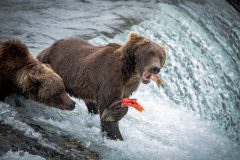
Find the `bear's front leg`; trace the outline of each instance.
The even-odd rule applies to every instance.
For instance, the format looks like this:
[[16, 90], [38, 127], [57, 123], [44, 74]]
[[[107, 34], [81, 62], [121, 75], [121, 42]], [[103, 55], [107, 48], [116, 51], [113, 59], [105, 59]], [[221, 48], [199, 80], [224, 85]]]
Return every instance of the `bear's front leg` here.
[[121, 100], [116, 100], [118, 101], [113, 101], [109, 107], [104, 109], [102, 112], [101, 117], [100, 115], [101, 121], [101, 125], [102, 131], [106, 137], [107, 137], [114, 140], [123, 140], [123, 138], [119, 129], [119, 127], [118, 123], [122, 118], [127, 113], [128, 109], [127, 107], [122, 107], [121, 104]]
[[110, 139], [115, 140], [121, 140], [122, 142], [123, 138], [119, 129], [118, 122], [113, 122], [101, 121], [101, 126], [104, 137], [105, 136]]

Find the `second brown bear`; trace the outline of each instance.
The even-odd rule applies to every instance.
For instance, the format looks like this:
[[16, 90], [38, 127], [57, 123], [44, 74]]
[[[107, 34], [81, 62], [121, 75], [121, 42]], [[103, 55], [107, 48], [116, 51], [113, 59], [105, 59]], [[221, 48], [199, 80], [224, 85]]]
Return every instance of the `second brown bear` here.
[[25, 97], [47, 105], [66, 110], [73, 110], [75, 106], [75, 102], [71, 99], [65, 91], [65, 87], [61, 77], [56, 74], [53, 70], [47, 67], [33, 58], [29, 52], [27, 46], [18, 40], [9, 40], [7, 41], [0, 42], [0, 100], [4, 100], [5, 97], [12, 93], [17, 92], [25, 96]]

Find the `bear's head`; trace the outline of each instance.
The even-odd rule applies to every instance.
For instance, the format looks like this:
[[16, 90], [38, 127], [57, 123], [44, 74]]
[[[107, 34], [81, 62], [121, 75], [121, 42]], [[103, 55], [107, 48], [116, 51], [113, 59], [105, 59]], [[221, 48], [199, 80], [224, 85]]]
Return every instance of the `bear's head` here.
[[125, 57], [124, 58], [125, 62], [124, 66], [125, 66], [123, 70], [125, 75], [130, 76], [130, 74], [136, 72], [140, 75], [142, 82], [146, 84], [150, 82], [150, 78], [152, 74], [158, 74], [165, 63], [166, 59], [166, 52], [164, 47], [155, 43], [144, 37], [140, 36], [139, 36], [135, 33], [131, 33], [128, 41], [124, 46]]
[[0, 60], [1, 64], [0, 65], [6, 74], [2, 74], [10, 81], [12, 81], [17, 88], [25, 97], [47, 105], [52, 106], [58, 108], [69, 110], [73, 110], [75, 106], [75, 102], [71, 99], [65, 91], [65, 87], [62, 78], [56, 74], [53, 70], [47, 67], [43, 64], [34, 59], [28, 50], [27, 46], [19, 40], [7, 40], [9, 41], [0, 42]]
[[22, 86], [26, 97], [31, 99], [49, 106], [51, 106], [65, 110], [73, 110], [75, 107], [75, 102], [71, 99], [67, 93], [66, 93], [64, 84], [62, 78], [58, 75], [51, 69], [47, 67], [43, 64], [38, 64], [38, 67], [28, 73], [24, 74], [26, 75], [20, 73], [19, 75], [22, 75], [22, 78], [19, 77], [18, 82], [21, 79], [23, 80], [21, 85], [19, 86]]

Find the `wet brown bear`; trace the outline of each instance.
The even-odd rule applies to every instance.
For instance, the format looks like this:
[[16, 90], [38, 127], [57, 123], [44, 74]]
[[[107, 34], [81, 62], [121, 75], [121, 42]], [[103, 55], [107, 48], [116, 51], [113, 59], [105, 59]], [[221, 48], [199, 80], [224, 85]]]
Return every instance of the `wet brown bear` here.
[[75, 106], [75, 102], [71, 100], [65, 91], [65, 88], [61, 77], [56, 74], [53, 70], [47, 67], [33, 58], [29, 52], [27, 46], [18, 40], [7, 40], [9, 41], [0, 42], [0, 100], [4, 100], [5, 97], [9, 94], [16, 91], [28, 98], [45, 104], [51, 106], [63, 109], [72, 110]]
[[145, 37], [139, 36], [135, 33], [132, 33], [127, 43], [123, 45], [112, 43], [105, 46], [95, 46], [78, 38], [63, 39], [56, 42], [48, 48], [43, 51], [37, 58], [44, 63], [50, 64], [53, 69], [63, 78], [67, 91], [74, 96], [83, 99], [86, 103], [90, 112], [94, 107], [93, 103], [95, 103], [100, 114], [101, 124], [102, 130], [106, 136], [112, 139], [123, 139], [118, 126], [118, 122], [127, 112], [127, 107], [122, 107], [120, 102], [123, 97], [129, 97], [138, 87], [141, 81], [146, 84], [149, 83], [150, 79], [151, 73], [158, 73], [165, 62], [166, 54], [163, 48]]

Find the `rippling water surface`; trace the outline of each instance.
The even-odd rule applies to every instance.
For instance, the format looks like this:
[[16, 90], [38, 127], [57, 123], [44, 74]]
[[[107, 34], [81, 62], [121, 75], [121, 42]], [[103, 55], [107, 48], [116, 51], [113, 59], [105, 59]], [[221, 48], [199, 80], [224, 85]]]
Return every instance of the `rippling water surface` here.
[[[4, 122], [12, 125], [19, 129], [24, 128], [28, 135], [32, 130], [28, 125], [18, 119], [16, 115], [22, 115], [26, 118], [39, 124], [50, 130], [54, 130], [58, 133], [68, 134], [82, 141], [84, 145], [99, 152], [103, 159], [185, 159], [199, 160], [212, 159], [227, 159], [236, 160], [240, 158], [240, 63], [240, 14], [230, 5], [226, 2], [221, 0], [207, 1], [183, 1], [179, 3], [166, 3], [147, 1], [72, 1], [68, 3], [64, 1], [50, 2], [41, 1], [37, 4], [33, 3], [29, 4], [17, 2], [14, 8], [10, 3], [1, 5], [0, 19], [3, 23], [0, 27], [0, 39], [19, 38], [28, 44], [34, 56], [57, 39], [74, 35], [82, 36], [92, 43], [101, 45], [111, 42], [125, 43], [130, 31], [135, 31], [142, 35], [146, 36], [155, 42], [165, 44], [167, 51], [167, 63], [159, 75], [165, 82], [164, 86], [159, 91], [153, 82], [149, 85], [141, 85], [138, 91], [133, 94], [145, 108], [145, 112], [141, 113], [131, 109], [127, 116], [119, 123], [125, 140], [124, 142], [106, 140], [101, 137], [98, 116], [89, 115], [83, 102], [76, 99], [77, 107], [73, 112], [61, 111], [41, 106], [20, 97], [19, 101], [26, 107], [11, 107], [5, 104], [1, 104], [0, 116]], [[35, 132], [29, 135], [41, 140], [41, 135]], [[12, 98], [5, 100], [13, 106], [17, 106]], [[9, 11], [10, 7], [15, 9]]]

